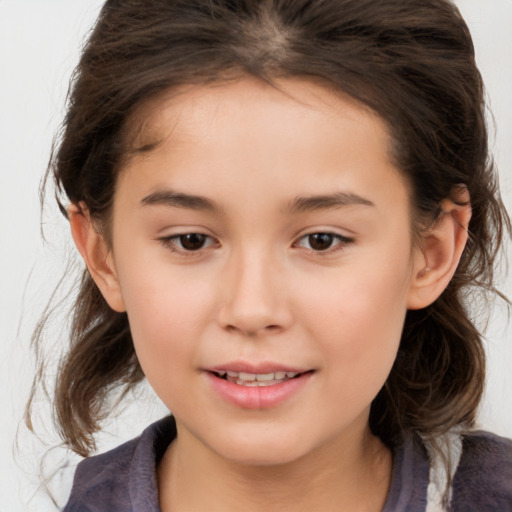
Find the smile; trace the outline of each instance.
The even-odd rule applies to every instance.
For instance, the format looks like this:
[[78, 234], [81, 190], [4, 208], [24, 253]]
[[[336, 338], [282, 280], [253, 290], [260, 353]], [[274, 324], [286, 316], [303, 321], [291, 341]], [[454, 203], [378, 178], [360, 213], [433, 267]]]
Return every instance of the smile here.
[[268, 409], [277, 407], [287, 402], [300, 393], [303, 388], [307, 387], [316, 372], [315, 370], [308, 370], [302, 371], [295, 368], [275, 368], [276, 365], [265, 365], [259, 368], [244, 364], [231, 364], [229, 370], [222, 367], [212, 368], [204, 372], [214, 393], [223, 400], [241, 409]]
[[222, 371], [214, 372], [216, 376], [238, 385], [252, 387], [261, 387], [270, 386], [282, 383], [295, 378], [301, 374], [297, 372], [289, 372], [281, 371], [270, 373], [252, 373], [228, 371]]

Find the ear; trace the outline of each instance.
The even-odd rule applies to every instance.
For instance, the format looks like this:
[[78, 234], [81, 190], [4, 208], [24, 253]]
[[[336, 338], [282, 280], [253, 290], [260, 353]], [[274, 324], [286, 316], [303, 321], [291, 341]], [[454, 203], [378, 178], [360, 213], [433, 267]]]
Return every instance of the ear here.
[[414, 256], [414, 270], [408, 298], [408, 309], [421, 309], [433, 303], [442, 293], [448, 285], [456, 270], [468, 238], [468, 227], [471, 217], [471, 208], [469, 194], [466, 187], [459, 187], [453, 195], [454, 199], [444, 199], [441, 204], [441, 212], [438, 218], [424, 236], [423, 243]]
[[72, 235], [77, 248], [81, 255], [92, 277], [106, 301], [112, 309], [118, 312], [122, 312], [126, 311], [125, 305], [122, 296], [111, 250], [110, 249], [104, 237], [97, 228], [90, 216], [89, 212], [85, 203], [80, 203], [80, 206], [72, 204], [68, 209], [68, 215], [70, 223]]

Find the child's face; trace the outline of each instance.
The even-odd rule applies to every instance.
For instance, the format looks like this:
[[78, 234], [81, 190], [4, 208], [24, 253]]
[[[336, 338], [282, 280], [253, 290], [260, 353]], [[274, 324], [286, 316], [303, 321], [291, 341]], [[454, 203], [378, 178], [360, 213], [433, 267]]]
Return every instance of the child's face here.
[[[366, 433], [371, 402], [385, 382], [396, 355], [415, 274], [423, 262], [411, 242], [411, 217], [407, 183], [390, 161], [387, 129], [379, 118], [317, 84], [303, 80], [281, 81], [282, 91], [248, 78], [226, 85], [192, 87], [153, 105], [145, 133], [163, 141], [154, 149], [133, 159], [120, 173], [115, 199], [112, 232], [114, 265], [140, 363], [151, 385], [177, 419], [180, 440], [233, 460], [259, 464], [288, 462], [345, 441], [358, 440]], [[274, 385], [262, 387], [228, 381], [218, 375], [228, 371], [263, 374], [260, 379], [274, 378]], [[300, 374], [289, 380], [283, 372]]]

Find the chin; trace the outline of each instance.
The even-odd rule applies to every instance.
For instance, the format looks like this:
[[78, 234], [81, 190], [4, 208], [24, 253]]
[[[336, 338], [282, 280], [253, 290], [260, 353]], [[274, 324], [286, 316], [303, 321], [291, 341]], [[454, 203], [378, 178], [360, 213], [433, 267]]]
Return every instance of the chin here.
[[290, 450], [270, 451], [266, 446], [260, 447], [240, 448], [237, 450], [231, 450], [227, 453], [220, 455], [234, 463], [244, 466], [258, 467], [262, 468], [267, 467], [276, 467], [290, 464], [300, 459], [303, 454]]
[[259, 467], [280, 466], [292, 463], [298, 460], [305, 455], [308, 451], [304, 444], [292, 435], [285, 436], [265, 434], [258, 436], [251, 435], [248, 431], [246, 437], [239, 433], [235, 436], [227, 436], [221, 440], [217, 439], [215, 445], [209, 445], [218, 455], [227, 460], [242, 465]]

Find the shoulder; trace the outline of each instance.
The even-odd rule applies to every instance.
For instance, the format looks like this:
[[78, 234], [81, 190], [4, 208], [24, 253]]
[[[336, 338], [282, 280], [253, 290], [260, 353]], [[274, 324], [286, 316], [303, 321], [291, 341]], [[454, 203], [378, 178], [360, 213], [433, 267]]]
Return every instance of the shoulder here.
[[391, 483], [390, 488], [386, 502], [382, 512], [425, 512], [428, 481], [429, 479], [429, 470], [427, 454], [423, 445], [420, 441], [412, 436], [406, 436], [402, 443], [393, 449], [393, 465]]
[[176, 435], [174, 420], [169, 417], [152, 424], [138, 437], [102, 454], [85, 459], [79, 464], [75, 473], [72, 491], [64, 512], [98, 512], [159, 511], [156, 480], [156, 466], [168, 445]]
[[120, 507], [124, 506], [125, 510], [129, 510], [125, 501], [127, 494], [128, 477], [131, 460], [140, 438], [138, 438], [126, 443], [115, 449], [102, 454], [85, 459], [78, 466], [75, 473], [71, 495], [64, 511], [69, 512], [76, 512], [97, 511], [99, 502], [107, 502], [114, 512], [118, 510], [116, 504]]
[[475, 511], [490, 511], [503, 512], [512, 511], [512, 441], [486, 432], [477, 431], [464, 435], [462, 439], [462, 452], [459, 464], [453, 480], [453, 495], [452, 502], [454, 510]]

